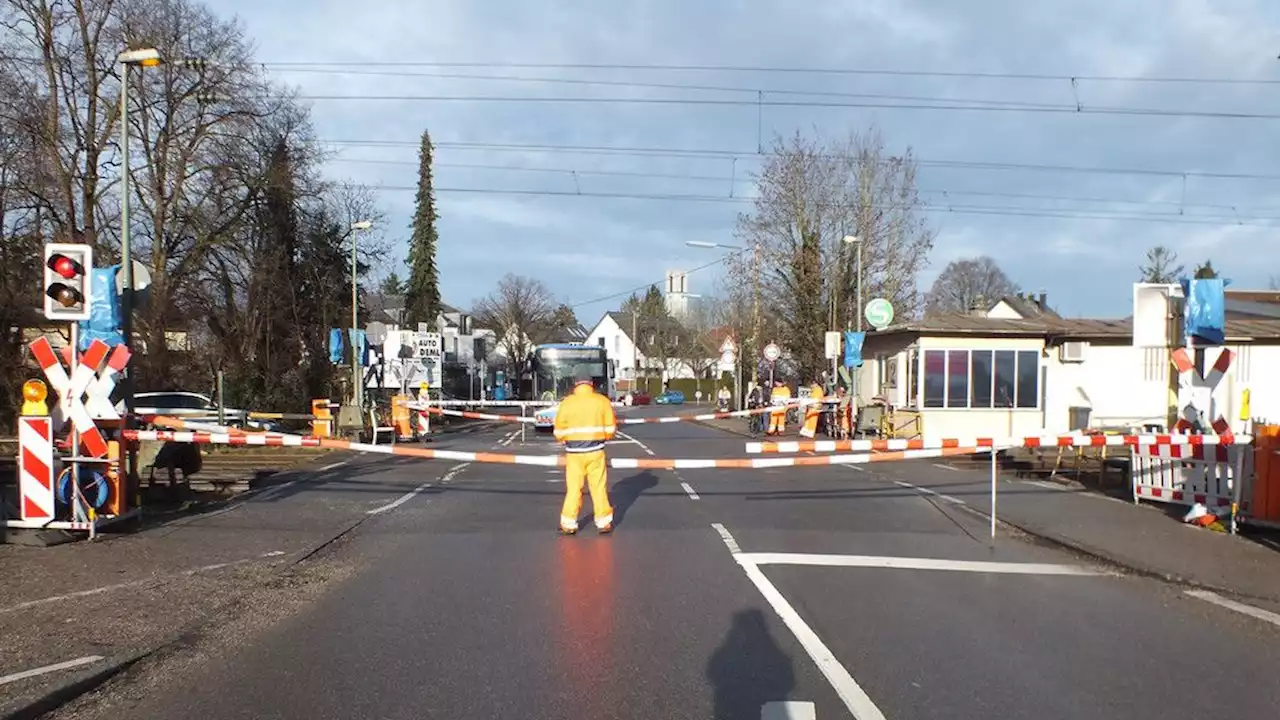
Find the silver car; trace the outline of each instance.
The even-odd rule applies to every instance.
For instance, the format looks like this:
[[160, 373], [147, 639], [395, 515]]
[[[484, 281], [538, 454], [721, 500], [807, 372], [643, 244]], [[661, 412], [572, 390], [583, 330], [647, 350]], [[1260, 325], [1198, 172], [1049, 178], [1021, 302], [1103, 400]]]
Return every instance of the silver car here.
[[[161, 392], [139, 393], [135, 395], [134, 403], [135, 413], [141, 415], [164, 415], [201, 423], [218, 424], [218, 404], [206, 395], [190, 392], [174, 391], [172, 392]], [[278, 424], [269, 420], [248, 419], [246, 410], [232, 408], [224, 408], [223, 413], [228, 427], [246, 427], [269, 431], [278, 430]], [[122, 401], [116, 405], [118, 411], [123, 412], [124, 406]]]

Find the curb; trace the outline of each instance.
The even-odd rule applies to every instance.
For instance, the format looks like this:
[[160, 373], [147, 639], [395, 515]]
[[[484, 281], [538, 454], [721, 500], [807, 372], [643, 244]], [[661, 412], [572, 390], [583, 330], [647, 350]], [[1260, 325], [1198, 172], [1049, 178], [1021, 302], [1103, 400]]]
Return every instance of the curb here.
[[[209, 612], [202, 618], [180, 627], [169, 635], [138, 650], [114, 658], [108, 658], [105, 665], [75, 674], [26, 701], [18, 701], [7, 707], [0, 705], [0, 720], [35, 720], [97, 689], [140, 662], [170, 647], [181, 644], [219, 621], [221, 611], [234, 606], [243, 600], [245, 594], [241, 594]], [[281, 567], [283, 572], [287, 572], [310, 559], [347, 536], [372, 516], [365, 515], [343, 527], [331, 536], [316, 543], [308, 549], [301, 551], [298, 559]]]

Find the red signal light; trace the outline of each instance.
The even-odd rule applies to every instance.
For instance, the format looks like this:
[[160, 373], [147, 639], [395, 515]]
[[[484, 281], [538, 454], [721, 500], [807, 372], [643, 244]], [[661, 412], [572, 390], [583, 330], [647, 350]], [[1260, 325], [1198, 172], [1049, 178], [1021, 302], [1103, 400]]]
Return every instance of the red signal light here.
[[48, 267], [56, 273], [66, 279], [72, 279], [79, 275], [83, 274], [84, 268], [77, 262], [73, 259], [60, 253], [57, 253], [50, 256], [47, 262]]

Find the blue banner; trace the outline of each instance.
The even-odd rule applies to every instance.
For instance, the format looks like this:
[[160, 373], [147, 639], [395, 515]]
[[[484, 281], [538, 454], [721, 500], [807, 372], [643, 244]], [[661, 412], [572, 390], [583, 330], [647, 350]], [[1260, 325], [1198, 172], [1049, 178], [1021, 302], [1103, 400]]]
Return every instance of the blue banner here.
[[331, 363], [336, 364], [342, 364], [345, 352], [344, 350], [343, 333], [340, 328], [331, 328], [329, 335], [329, 355]]
[[863, 366], [862, 351], [865, 338], [865, 332], [858, 332], [846, 331], [844, 334], [844, 366], [847, 368], [856, 368]]
[[1184, 334], [1197, 344], [1210, 345], [1222, 345], [1225, 341], [1225, 288], [1228, 282], [1220, 278], [1183, 280], [1181, 283], [1186, 300], [1184, 315]]
[[101, 340], [111, 346], [125, 343], [122, 332], [122, 316], [116, 284], [116, 277], [119, 265], [103, 268], [92, 268], [90, 276], [90, 316], [88, 320], [79, 322], [79, 351], [85, 351], [94, 340]]

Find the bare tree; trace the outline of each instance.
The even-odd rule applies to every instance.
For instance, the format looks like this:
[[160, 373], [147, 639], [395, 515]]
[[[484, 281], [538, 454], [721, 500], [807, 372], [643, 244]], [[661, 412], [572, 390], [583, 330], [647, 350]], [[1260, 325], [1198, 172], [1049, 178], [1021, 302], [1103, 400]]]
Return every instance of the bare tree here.
[[1178, 263], [1177, 253], [1164, 246], [1155, 246], [1146, 251], [1146, 265], [1140, 266], [1141, 282], [1148, 283], [1174, 283], [1185, 273], [1185, 267]]
[[[732, 257], [728, 263], [731, 276], [738, 287], [753, 287], [758, 272], [762, 306], [768, 308], [783, 336], [777, 339], [789, 347], [803, 374], [816, 374], [823, 369], [823, 331], [850, 325], [856, 311], [853, 299], [860, 281], [864, 297], [886, 297], [904, 318], [914, 315], [920, 309], [914, 279], [927, 262], [935, 234], [921, 215], [915, 177], [916, 163], [909, 150], [904, 156], [890, 156], [878, 131], [873, 129], [865, 134], [853, 133], [837, 141], [795, 136], [774, 141], [773, 152], [757, 178], [758, 196], [753, 214], [740, 216], [737, 233], [754, 251]], [[864, 276], [857, 278], [855, 246], [842, 240], [850, 235], [860, 239]]]
[[696, 390], [702, 390], [702, 382], [719, 362], [719, 344], [714, 333], [719, 326], [716, 319], [720, 313], [714, 302], [709, 298], [704, 298], [695, 305], [681, 323], [685, 332], [677, 349], [679, 359], [692, 373], [697, 381]]
[[927, 295], [926, 312], [931, 315], [951, 313], [966, 313], [976, 309], [987, 310], [1004, 296], [1016, 294], [1019, 288], [988, 255], [956, 260], [948, 264], [936, 279]]
[[1274, 291], [1280, 291], [1280, 276], [1274, 275], [1270, 275], [1268, 282], [1268, 289]]
[[497, 342], [511, 361], [518, 363], [525, 358], [540, 339], [540, 335], [549, 324], [559, 304], [550, 290], [541, 281], [525, 276], [508, 273], [499, 282], [495, 290], [485, 297], [475, 301], [473, 305], [473, 313], [479, 323], [493, 330], [497, 335]]

